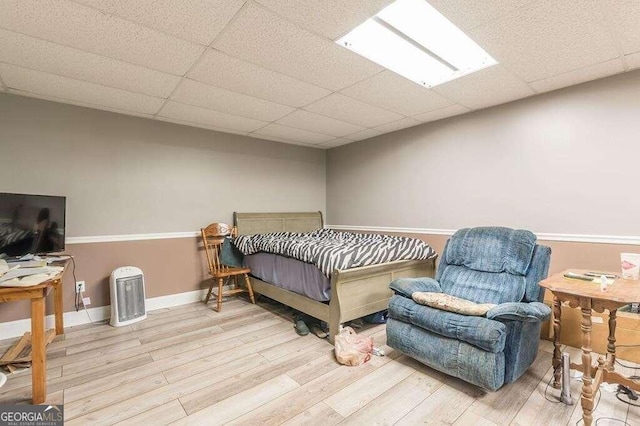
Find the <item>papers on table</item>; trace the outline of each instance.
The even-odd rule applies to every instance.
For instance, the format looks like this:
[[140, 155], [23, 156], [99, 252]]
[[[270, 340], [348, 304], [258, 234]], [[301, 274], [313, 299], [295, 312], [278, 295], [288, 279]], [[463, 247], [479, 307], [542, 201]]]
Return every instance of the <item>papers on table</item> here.
[[7, 287], [24, 287], [37, 285], [49, 279], [54, 277], [58, 274], [63, 271], [64, 267], [50, 266], [44, 266], [46, 267], [28, 268], [17, 267], [0, 274], [0, 286]]

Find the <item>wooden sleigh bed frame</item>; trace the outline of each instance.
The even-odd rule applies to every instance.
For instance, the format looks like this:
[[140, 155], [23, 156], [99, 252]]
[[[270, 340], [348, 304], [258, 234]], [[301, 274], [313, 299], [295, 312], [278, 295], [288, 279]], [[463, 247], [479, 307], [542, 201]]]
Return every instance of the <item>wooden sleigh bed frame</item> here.
[[[436, 257], [426, 260], [406, 260], [342, 270], [335, 270], [331, 275], [331, 299], [329, 303], [323, 303], [276, 286], [251, 276], [252, 287], [254, 291], [304, 313], [329, 323], [329, 341], [333, 343], [342, 323], [386, 309], [392, 292], [389, 288], [390, 282], [396, 278], [415, 277], [434, 277]], [[237, 228], [239, 235], [247, 235], [276, 232], [309, 232], [323, 227], [322, 212], [311, 212], [309, 213], [234, 213], [234, 224]]]

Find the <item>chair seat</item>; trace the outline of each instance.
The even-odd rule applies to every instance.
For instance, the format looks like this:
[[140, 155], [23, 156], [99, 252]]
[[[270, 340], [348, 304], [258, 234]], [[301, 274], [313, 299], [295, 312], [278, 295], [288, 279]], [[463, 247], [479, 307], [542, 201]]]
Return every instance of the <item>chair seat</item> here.
[[222, 278], [237, 275], [245, 274], [249, 274], [252, 270], [249, 268], [229, 268], [228, 270], [220, 271], [212, 273], [210, 275], [215, 278]]
[[506, 325], [500, 322], [477, 316], [468, 316], [440, 310], [417, 304], [413, 300], [396, 294], [389, 301], [389, 315], [395, 319], [421, 328], [445, 337], [462, 341], [488, 352], [496, 353], [504, 351], [506, 340]]

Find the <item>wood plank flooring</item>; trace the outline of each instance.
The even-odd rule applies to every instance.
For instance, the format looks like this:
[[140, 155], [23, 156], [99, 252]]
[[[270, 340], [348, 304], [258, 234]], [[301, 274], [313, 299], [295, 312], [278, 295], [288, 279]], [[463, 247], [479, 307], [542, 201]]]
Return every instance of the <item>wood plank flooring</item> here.
[[[517, 382], [490, 393], [429, 368], [385, 345], [385, 325], [368, 327], [360, 332], [371, 336], [386, 353], [359, 367], [340, 366], [335, 360], [331, 344], [312, 335], [302, 337], [295, 334], [288, 308], [264, 303], [253, 305], [242, 299], [225, 301], [221, 314], [200, 303], [150, 312], [148, 320], [116, 329], [107, 325], [91, 325], [69, 328], [48, 347], [48, 403], [64, 403], [65, 425], [212, 425], [223, 424], [254, 425], [406, 425], [425, 424], [466, 426], [519, 425], [574, 425], [581, 420], [579, 400], [572, 406], [552, 402], [559, 392], [547, 385], [551, 378], [551, 343], [542, 340], [538, 356], [531, 368]], [[640, 425], [640, 408], [629, 406], [617, 400], [614, 393], [602, 391], [594, 417], [599, 425], [618, 424]], [[7, 384], [0, 389], [0, 404], [28, 403], [31, 397], [30, 369], [9, 376]], [[581, 381], [571, 383], [574, 400], [579, 396]], [[579, 355], [579, 349], [567, 348], [573, 359]], [[0, 341], [0, 348], [7, 348], [13, 341]], [[634, 373], [633, 369], [619, 368], [626, 373]]]

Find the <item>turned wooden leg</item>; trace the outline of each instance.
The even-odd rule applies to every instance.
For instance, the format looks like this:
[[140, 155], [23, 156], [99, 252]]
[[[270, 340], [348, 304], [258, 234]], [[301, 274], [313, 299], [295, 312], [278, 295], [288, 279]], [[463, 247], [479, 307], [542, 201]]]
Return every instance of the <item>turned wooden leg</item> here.
[[591, 426], [593, 419], [592, 415], [594, 406], [594, 393], [592, 384], [593, 380], [591, 372], [592, 368], [591, 349], [591, 332], [592, 326], [590, 300], [588, 300], [587, 307], [582, 307], [582, 319], [581, 323], [582, 339], [582, 347], [583, 381], [581, 402], [583, 413], [584, 426]]
[[247, 289], [250, 299], [253, 304], [255, 304], [255, 300], [254, 295], [252, 288], [251, 282], [249, 277], [248, 274], [244, 274], [245, 284], [246, 282]]
[[39, 297], [31, 300], [31, 334], [32, 356], [32, 392], [33, 404], [42, 404], [46, 399], [46, 350], [44, 321], [45, 313], [45, 301], [44, 297]]
[[561, 387], [561, 348], [560, 340], [561, 322], [561, 302], [558, 297], [554, 296], [553, 305], [553, 311], [554, 349], [552, 361], [552, 365], [554, 370], [554, 376], [553, 387], [557, 389]]
[[221, 312], [222, 302], [222, 297], [224, 281], [221, 277], [218, 281], [218, 285], [217, 304], [217, 312]]
[[617, 310], [615, 309], [609, 311], [609, 323], [608, 321], [609, 328], [609, 332], [607, 350], [610, 355], [607, 360], [607, 368], [614, 370], [615, 368], [616, 349], [615, 345], [616, 339], [615, 340], [616, 322], [616, 318]]

